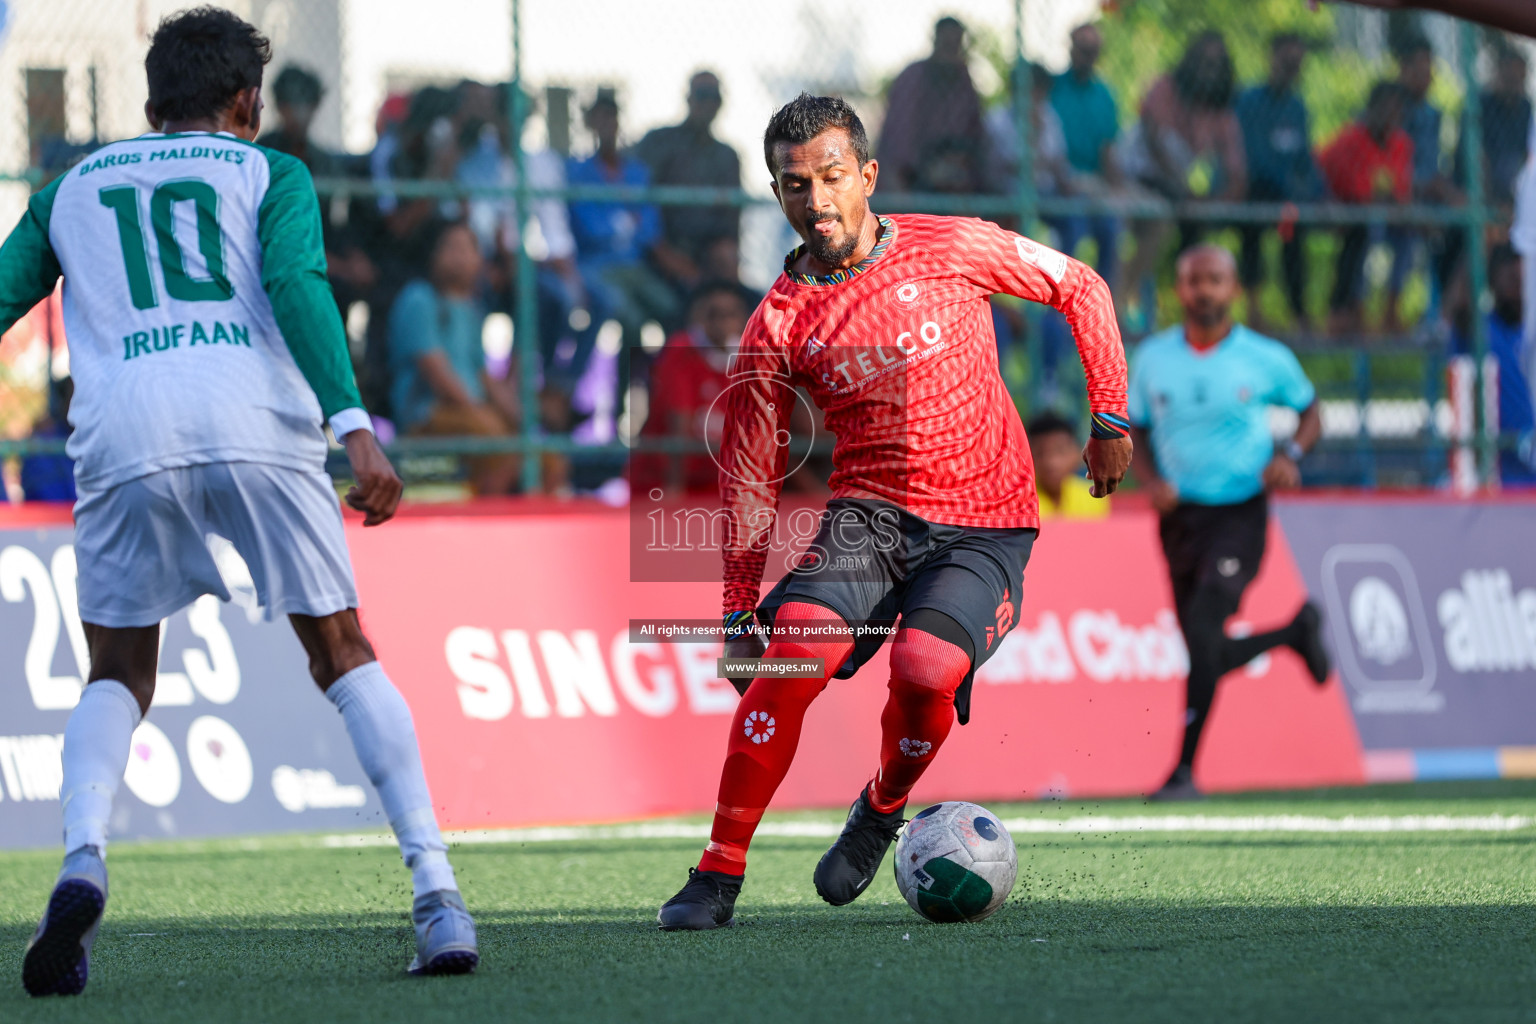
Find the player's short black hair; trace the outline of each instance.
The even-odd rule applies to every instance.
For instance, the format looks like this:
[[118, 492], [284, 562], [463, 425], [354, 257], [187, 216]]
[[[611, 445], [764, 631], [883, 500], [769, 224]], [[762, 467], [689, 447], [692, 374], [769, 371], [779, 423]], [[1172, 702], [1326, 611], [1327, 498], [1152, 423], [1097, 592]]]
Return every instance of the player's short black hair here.
[[169, 16], [156, 29], [145, 61], [150, 105], [162, 122], [191, 120], [215, 117], [228, 108], [240, 92], [261, 85], [264, 67], [271, 59], [270, 41], [254, 27], [229, 11], [204, 5]]
[[291, 64], [284, 67], [275, 78], [272, 88], [273, 97], [275, 102], [282, 105], [301, 104], [313, 107], [319, 104], [324, 92], [322, 82], [314, 73], [298, 65]]
[[839, 96], [816, 96], [803, 92], [773, 114], [764, 133], [764, 156], [771, 175], [777, 176], [776, 146], [781, 143], [793, 145], [807, 143], [828, 130], [839, 129], [847, 133], [861, 167], [869, 161], [869, 141], [864, 125], [853, 107]]
[[1075, 442], [1078, 438], [1078, 432], [1069, 421], [1057, 412], [1047, 411], [1036, 415], [1029, 422], [1026, 427], [1026, 436], [1033, 440], [1041, 438], [1057, 433], [1062, 433], [1071, 437]]

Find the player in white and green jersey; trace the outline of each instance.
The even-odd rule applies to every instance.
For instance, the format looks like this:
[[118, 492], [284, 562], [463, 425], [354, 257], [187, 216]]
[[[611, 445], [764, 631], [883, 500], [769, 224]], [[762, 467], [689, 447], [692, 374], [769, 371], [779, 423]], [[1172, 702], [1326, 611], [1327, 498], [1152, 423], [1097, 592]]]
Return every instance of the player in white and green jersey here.
[[318, 202], [308, 173], [298, 159], [251, 144], [260, 127], [260, 84], [270, 45], [253, 27], [226, 11], [200, 7], [161, 22], [146, 59], [152, 134], [104, 146], [38, 193], [0, 250], [0, 330], [7, 328], [64, 279], [63, 312], [75, 385], [68, 452], [76, 460], [78, 593], [90, 657], [89, 681], [65, 729], [63, 755], [64, 866], [23, 964], [23, 984], [32, 995], [79, 993], [87, 981], [89, 953], [108, 896], [104, 853], [111, 803], [128, 761], [130, 737], [154, 698], [160, 621], [205, 593], [229, 598], [207, 544], [210, 533], [228, 539], [245, 559], [268, 615], [288, 615], [307, 653], [315, 681], [340, 711], [364, 770], [377, 790], [413, 876], [417, 953], [412, 973], [464, 973], [479, 962], [474, 928], [462, 901], [431, 804], [409, 708], [381, 668], [358, 624], [356, 593], [337, 500], [325, 471], [324, 421], [347, 450], [358, 484], [346, 497], [375, 526], [394, 516], [402, 485], [374, 437], [357, 391], [338, 311], [328, 285]]

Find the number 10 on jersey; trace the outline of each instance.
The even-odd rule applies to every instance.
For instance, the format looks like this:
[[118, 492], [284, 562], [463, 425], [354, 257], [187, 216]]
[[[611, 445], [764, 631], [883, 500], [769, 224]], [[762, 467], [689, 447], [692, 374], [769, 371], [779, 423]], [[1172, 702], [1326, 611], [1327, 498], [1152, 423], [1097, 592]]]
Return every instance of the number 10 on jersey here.
[[[149, 200], [150, 218], [167, 296], [182, 301], [226, 301], [235, 292], [225, 273], [222, 233], [218, 216], [218, 194], [210, 184], [196, 177], [163, 182], [154, 189]], [[126, 274], [133, 306], [140, 310], [158, 307], [159, 299], [151, 269], [150, 242], [143, 229], [138, 188], [127, 184], [100, 189], [100, 203], [115, 213]], [[179, 202], [194, 203], [198, 249], [206, 265], [208, 276], [198, 280], [189, 274], [184, 252], [174, 233], [174, 207]]]

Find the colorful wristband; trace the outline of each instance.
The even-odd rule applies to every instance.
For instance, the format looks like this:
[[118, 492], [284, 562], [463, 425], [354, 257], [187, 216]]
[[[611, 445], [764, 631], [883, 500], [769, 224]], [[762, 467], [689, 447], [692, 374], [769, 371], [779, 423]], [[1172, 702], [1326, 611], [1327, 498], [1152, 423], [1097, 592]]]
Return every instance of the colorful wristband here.
[[1126, 418], [1118, 414], [1103, 412], [1092, 412], [1091, 417], [1091, 436], [1096, 439], [1105, 440], [1128, 437], [1130, 432], [1130, 423]]
[[728, 640], [743, 636], [751, 635], [755, 632], [754, 615], [749, 609], [727, 613], [723, 617], [723, 626], [724, 638]]

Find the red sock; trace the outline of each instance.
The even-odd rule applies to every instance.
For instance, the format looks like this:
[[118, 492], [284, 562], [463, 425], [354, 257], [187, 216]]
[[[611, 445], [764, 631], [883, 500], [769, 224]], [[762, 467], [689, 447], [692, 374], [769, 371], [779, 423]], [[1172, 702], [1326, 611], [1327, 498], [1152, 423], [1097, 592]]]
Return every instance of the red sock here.
[[[793, 760], [806, 710], [847, 657], [853, 648], [851, 633], [847, 639], [835, 635], [772, 640], [764, 656], [768, 658], [822, 658], [825, 674], [819, 679], [758, 678], [749, 686], [733, 718], [710, 841], [699, 863], [699, 869], [738, 875], [744, 872], [747, 848], [768, 804]], [[791, 601], [780, 608], [774, 621], [782, 637], [792, 624], [813, 628], [836, 624], [848, 627], [830, 609], [817, 605]]]
[[892, 675], [889, 685], [890, 695], [882, 715], [881, 767], [869, 790], [873, 808], [883, 813], [895, 811], [903, 805], [909, 793], [938, 752], [954, 721], [954, 695], [972, 667], [968, 655], [959, 647], [924, 631], [902, 628], [894, 639], [890, 659]]

